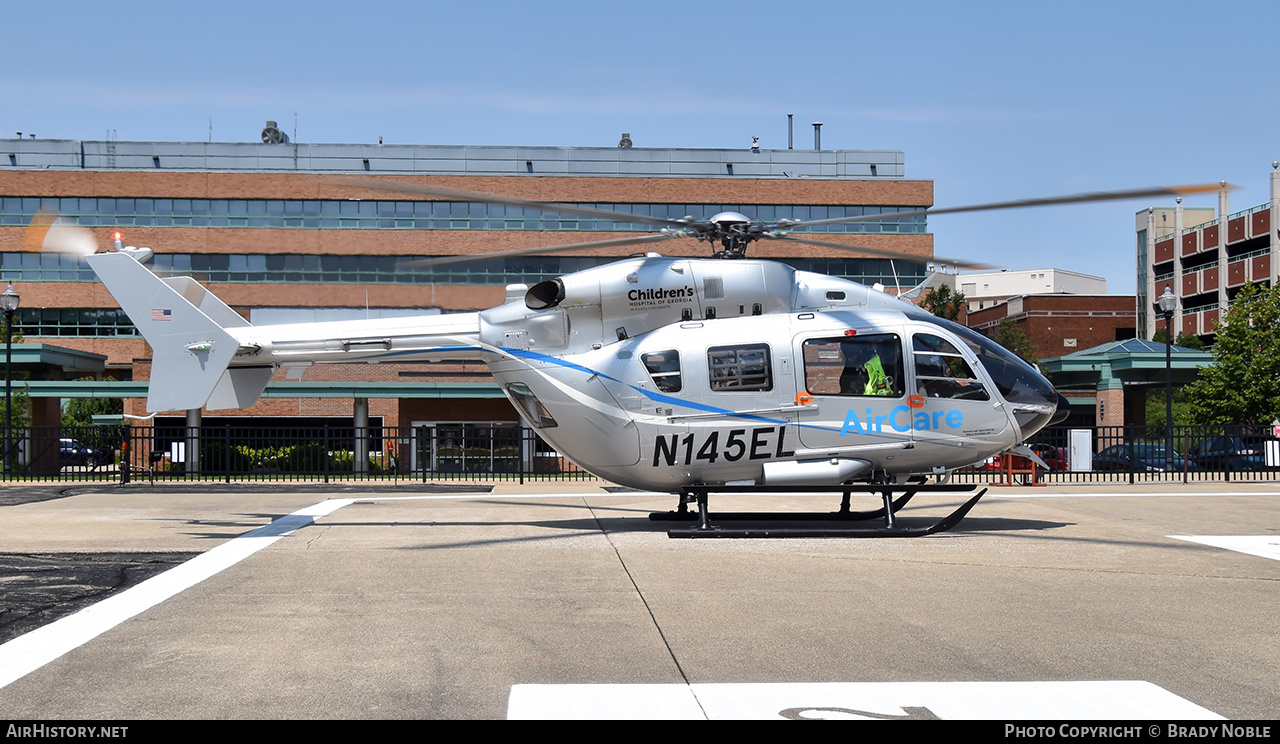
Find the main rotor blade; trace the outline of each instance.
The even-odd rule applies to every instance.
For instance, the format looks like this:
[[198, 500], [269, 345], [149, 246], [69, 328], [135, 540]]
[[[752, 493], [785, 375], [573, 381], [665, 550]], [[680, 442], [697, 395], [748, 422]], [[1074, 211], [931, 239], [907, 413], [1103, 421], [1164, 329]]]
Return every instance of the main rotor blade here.
[[336, 181], [345, 185], [378, 190], [420, 195], [442, 197], [448, 199], [530, 208], [546, 212], [599, 218], [617, 222], [672, 227], [681, 227], [687, 224], [683, 221], [581, 206], [531, 200], [448, 188], [358, 179], [340, 179]]
[[[1092, 192], [1066, 196], [1037, 198], [935, 209], [926, 209], [849, 217], [779, 223], [779, 229], [793, 229], [799, 227], [881, 220], [882, 219], [996, 210], [1093, 202], [1114, 201], [1138, 198], [1203, 193], [1215, 191], [1225, 186], [1216, 184], [1193, 184], [1177, 186], [1161, 186], [1119, 191]], [[1233, 189], [1237, 186], [1227, 184], [1224, 188]]]
[[991, 265], [964, 260], [945, 258], [936, 256], [928, 257], [923, 257], [902, 252], [856, 246], [817, 240], [790, 235], [770, 234], [766, 233], [763, 237], [767, 239], [802, 243], [846, 251], [863, 253], [885, 258], [904, 260], [920, 263], [930, 263], [952, 265], [960, 268], [979, 269], [991, 269]]
[[643, 236], [601, 240], [578, 243], [536, 247], [480, 254], [468, 254], [421, 259], [399, 263], [397, 268], [410, 269], [423, 268], [456, 263], [530, 255], [544, 255], [579, 249], [619, 246], [657, 242], [669, 239], [674, 236], [660, 233]]

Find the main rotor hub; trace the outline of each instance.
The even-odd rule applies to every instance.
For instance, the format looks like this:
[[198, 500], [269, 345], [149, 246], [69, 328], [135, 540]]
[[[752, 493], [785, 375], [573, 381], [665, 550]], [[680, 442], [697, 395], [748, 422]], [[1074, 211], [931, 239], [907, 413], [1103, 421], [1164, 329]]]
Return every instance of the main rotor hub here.
[[727, 211], [713, 215], [707, 222], [708, 228], [700, 235], [699, 239], [721, 242], [722, 250], [714, 255], [718, 258], [745, 258], [747, 245], [762, 236], [765, 228], [762, 224], [738, 212]]
[[714, 215], [709, 219], [710, 223], [727, 227], [738, 224], [749, 224], [753, 221], [743, 214], [735, 212], [722, 212]]

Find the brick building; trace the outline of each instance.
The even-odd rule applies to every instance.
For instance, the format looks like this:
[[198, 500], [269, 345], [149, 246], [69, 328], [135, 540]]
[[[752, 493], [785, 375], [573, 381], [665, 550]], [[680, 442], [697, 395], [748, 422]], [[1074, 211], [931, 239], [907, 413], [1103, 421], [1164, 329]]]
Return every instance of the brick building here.
[[1100, 295], [1045, 294], [1013, 297], [1000, 304], [979, 310], [969, 310], [967, 325], [993, 338], [997, 328], [1005, 318], [1010, 319], [1036, 347], [1038, 356], [1042, 358], [1055, 357], [1107, 343], [1135, 337], [1136, 322], [1135, 298], [1131, 295]]
[[[1136, 321], [1135, 297], [1131, 295], [1098, 295], [1045, 294], [1013, 297], [995, 306], [969, 312], [967, 325], [994, 338], [999, 325], [1007, 319], [1026, 334], [1041, 360], [1053, 360], [1088, 350], [1111, 346], [1135, 337]], [[1102, 401], [1104, 396], [1120, 394], [1103, 390], [1096, 375], [1092, 378], [1076, 377], [1068, 379], [1060, 373], [1060, 366], [1043, 364], [1055, 385], [1072, 403], [1072, 413], [1067, 423], [1078, 425], [1106, 425], [1123, 420], [1133, 407], [1126, 409], [1123, 397], [1112, 402], [1110, 408]]]

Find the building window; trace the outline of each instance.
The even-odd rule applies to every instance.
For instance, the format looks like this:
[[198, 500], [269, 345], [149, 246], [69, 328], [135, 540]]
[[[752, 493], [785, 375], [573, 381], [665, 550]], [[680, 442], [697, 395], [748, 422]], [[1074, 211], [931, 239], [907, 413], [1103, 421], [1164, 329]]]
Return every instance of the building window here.
[[15, 327], [28, 337], [137, 337], [139, 332], [121, 309], [82, 308], [20, 308], [15, 319]]
[[[402, 265], [432, 256], [392, 256], [296, 254], [197, 254], [161, 252], [148, 265], [160, 276], [189, 275], [206, 284], [234, 283], [507, 285], [513, 283], [535, 284], [618, 260], [618, 256], [581, 257], [559, 256], [530, 256], [501, 259], [478, 258], [469, 262], [436, 267], [406, 268]], [[926, 276], [926, 264], [869, 258], [787, 258], [778, 260], [796, 269], [871, 284], [919, 284]], [[91, 268], [77, 257], [51, 253], [7, 252], [0, 254], [0, 280], [18, 283], [43, 282], [94, 282], [98, 280]]]
[[[190, 199], [40, 197], [0, 197], [0, 225], [26, 226], [41, 207], [57, 210], [65, 219], [86, 227], [119, 227], [142, 226], [379, 229], [420, 229], [607, 231], [643, 232], [653, 229], [645, 224], [573, 216], [516, 206], [475, 202], [368, 200]], [[582, 203], [574, 205], [660, 218], [679, 219], [687, 215], [704, 220], [719, 212], [736, 211], [770, 222], [787, 219], [799, 221], [884, 214], [884, 219], [797, 228], [798, 232], [917, 234], [928, 233], [926, 216], [893, 217], [892, 212], [920, 210], [914, 206], [712, 204]]]

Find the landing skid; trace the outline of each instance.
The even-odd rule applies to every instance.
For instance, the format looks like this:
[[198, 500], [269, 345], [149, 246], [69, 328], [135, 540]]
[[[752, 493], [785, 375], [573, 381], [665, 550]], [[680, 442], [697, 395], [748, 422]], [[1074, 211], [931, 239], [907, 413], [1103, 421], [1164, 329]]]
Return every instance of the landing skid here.
[[[670, 538], [844, 537], [919, 537], [945, 531], [955, 526], [987, 492], [985, 488], [948, 516], [930, 525], [919, 527], [909, 527], [897, 524], [895, 516], [917, 493], [948, 493], [972, 491], [976, 486], [963, 484], [907, 484], [903, 485], [847, 484], [832, 486], [717, 486], [695, 485], [683, 487], [677, 511], [650, 513], [651, 521], [698, 522], [695, 526], [673, 528], [667, 532]], [[817, 513], [783, 512], [719, 512], [712, 514], [709, 510], [709, 493], [748, 494], [775, 493], [842, 493], [840, 511]], [[880, 493], [884, 505], [878, 510], [851, 512], [849, 506], [851, 493]], [[711, 524], [713, 516], [717, 523], [741, 521], [762, 522], [820, 522], [818, 526], [767, 526], [748, 528], [725, 527]], [[869, 521], [883, 518], [882, 527], [854, 526], [846, 523]], [[698, 506], [697, 513], [690, 512], [686, 506], [694, 501]], [[898, 491], [904, 492], [895, 499], [892, 494]]]

